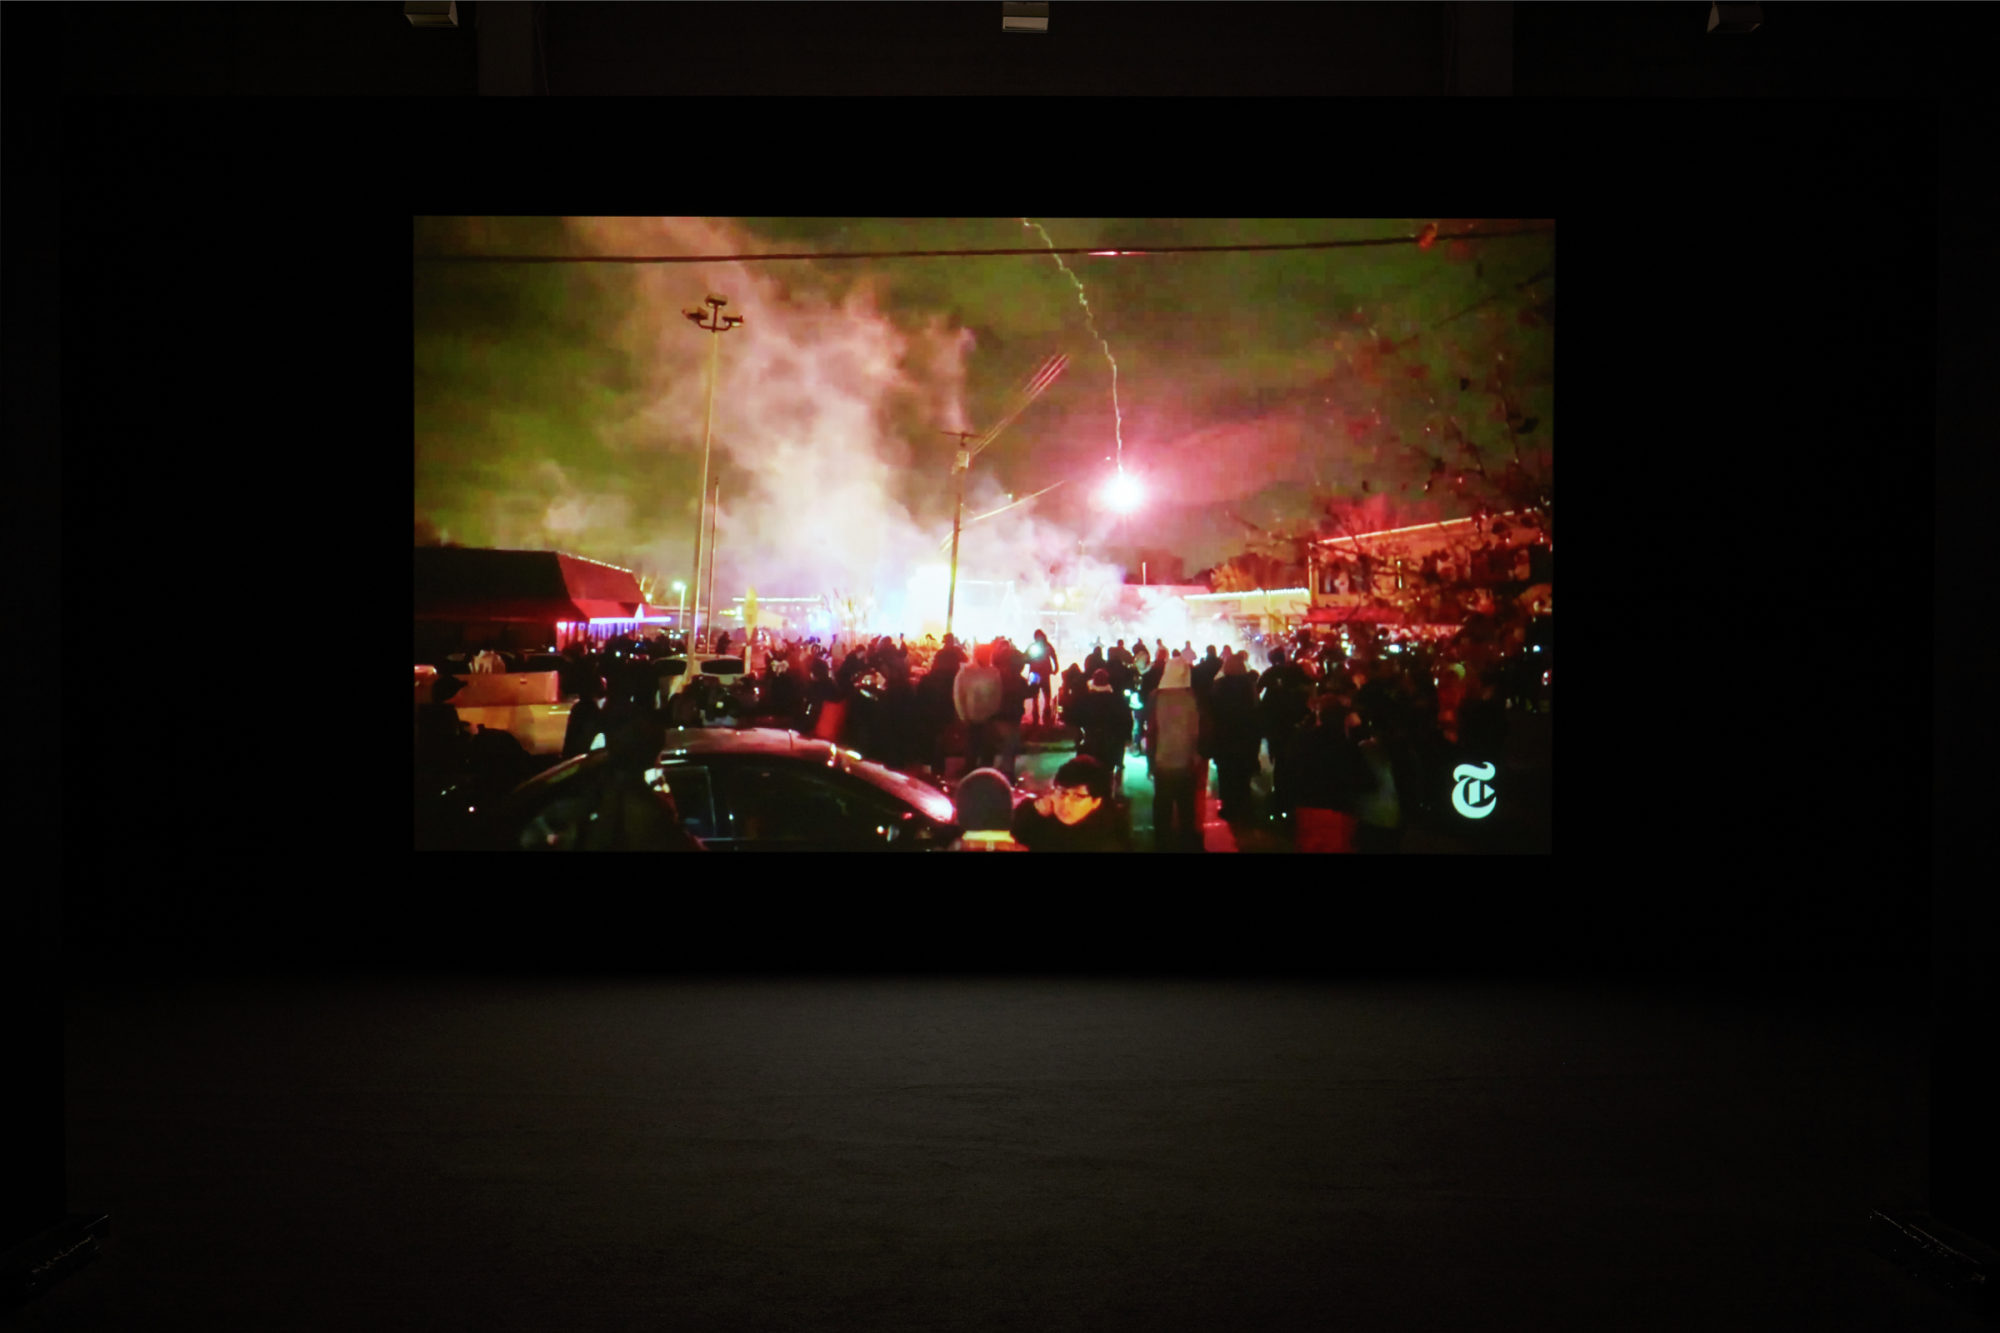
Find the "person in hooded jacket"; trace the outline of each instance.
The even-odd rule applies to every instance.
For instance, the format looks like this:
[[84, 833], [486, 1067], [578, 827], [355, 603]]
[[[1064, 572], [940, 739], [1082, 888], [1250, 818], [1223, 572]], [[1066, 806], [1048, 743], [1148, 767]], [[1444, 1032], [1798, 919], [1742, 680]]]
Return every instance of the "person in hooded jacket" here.
[[1080, 735], [1083, 703], [1088, 693], [1088, 679], [1082, 666], [1073, 661], [1062, 673], [1063, 685], [1059, 700], [1060, 716], [1063, 725], [1076, 729]]
[[1203, 841], [1199, 816], [1199, 802], [1208, 764], [1200, 749], [1200, 713], [1191, 688], [1190, 666], [1177, 656], [1162, 662], [1157, 689], [1152, 696], [1153, 724], [1149, 738], [1148, 761], [1155, 794], [1154, 807], [1155, 848], [1161, 851], [1202, 851]]
[[1115, 791], [1122, 772], [1131, 733], [1131, 711], [1123, 694], [1114, 688], [1109, 668], [1103, 668], [1091, 678], [1083, 706], [1081, 755], [1092, 758], [1111, 774]]
[[992, 722], [1002, 706], [1003, 686], [1001, 674], [993, 663], [993, 644], [977, 643], [974, 649], [974, 660], [959, 670], [954, 681], [953, 697], [956, 713], [966, 732], [966, 761], [968, 769], [992, 766], [998, 737]]

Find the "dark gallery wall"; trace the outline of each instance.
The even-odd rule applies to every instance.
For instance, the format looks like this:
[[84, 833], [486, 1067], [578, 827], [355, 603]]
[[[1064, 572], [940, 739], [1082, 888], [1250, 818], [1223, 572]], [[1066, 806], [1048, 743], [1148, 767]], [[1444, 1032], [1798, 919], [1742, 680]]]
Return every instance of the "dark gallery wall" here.
[[[477, 130], [435, 110], [435, 99], [524, 94], [570, 98], [843, 96], [1444, 98], [1504, 94], [1519, 99], [1892, 99], [1966, 96], [1979, 88], [1977, 6], [1765, 5], [1762, 29], [1737, 38], [1705, 33], [1706, 5], [1053, 3], [1047, 36], [1003, 35], [996, 4], [513, 4], [470, 0], [453, 28], [414, 29], [400, 4], [7, 6], [4, 13], [10, 242], [18, 246], [35, 224], [22, 203], [66, 168], [51, 141], [36, 142], [24, 88], [85, 117], [115, 99], [238, 98], [253, 140], [258, 107], [285, 99], [382, 99], [357, 133], [394, 133], [441, 160]], [[1932, 990], [1936, 1038], [1935, 1211], [1981, 1236], [2000, 1237], [1990, 1054], [1992, 907], [1980, 874], [1946, 877], [1934, 911], [1928, 828], [1873, 827], [1889, 797], [1923, 801], [1921, 771], [1867, 772], [1863, 810], [1831, 809], [1822, 831], [1828, 846], [1907, 839], [1904, 870], [1800, 881], [1770, 867], [1742, 894], [1717, 881], [1662, 886], [1630, 867], [1659, 851], [1657, 842], [1605, 845], [1572, 823], [1556, 877], [1538, 889], [1513, 868], [1485, 879], [1419, 871], [1387, 901], [1344, 906], [1323, 952], [1297, 925], [1283, 876], [1261, 880], [1225, 925], [1197, 905], [1075, 933], [998, 892], [979, 914], [941, 911], [917, 889], [869, 910], [827, 909], [775, 941], [753, 937], [743, 916], [641, 920], [635, 933], [669, 942], [668, 965], [791, 970], [894, 963], [889, 941], [923, 933], [933, 966], [1035, 969], [1131, 957], [1141, 970], [1306, 970], [1334, 959], [1401, 972], [1817, 969]], [[630, 923], [620, 884], [601, 879], [566, 901], [574, 920], [556, 929], [525, 884], [467, 882], [461, 913], [373, 931], [351, 900], [275, 898], [237, 874], [220, 888], [181, 864], [140, 881], [17, 876], [7, 906], [43, 965], [15, 970], [17, 1017], [59, 1042], [56, 980], [116, 976], [135, 963], [291, 972], [359, 956], [386, 967], [559, 965], [593, 946], [606, 922]], [[8, 1157], [0, 1192], [22, 1210], [2, 1219], [1, 1244], [47, 1221], [61, 1196], [60, 1160], [35, 1151]], [[1711, 812], [1727, 798], [1707, 791], [1670, 863], [1677, 871], [1723, 857], [1729, 826]], [[1826, 714], [1880, 727], [1870, 661], [1828, 664], [1857, 674], [1853, 696], [1830, 700]], [[1690, 237], [1723, 264], [1753, 273], [1767, 236]], [[27, 283], [10, 256], [9, 363], [19, 367], [12, 303], [55, 282], [52, 266]], [[1946, 227], [1947, 259], [1991, 249], [1991, 228]], [[1080, 131], [1023, 114], [1023, 144], [1074, 143]], [[1507, 150], [1532, 179], [1587, 176], [1514, 145]], [[1960, 124], [1941, 161], [1978, 162], [1985, 139]], [[1894, 726], [1931, 717], [1919, 687], [1892, 700]], [[66, 296], [108, 288], [115, 278], [65, 268]], [[1968, 323], [1982, 306], [1968, 285], [1938, 293]], [[1196, 167], [1220, 177], [1227, 154], [1191, 142]], [[61, 1137], [61, 1105], [39, 1108], [44, 1142]], [[65, 152], [113, 152], [73, 127]], [[75, 187], [116, 196], [113, 173]], [[1938, 737], [1970, 758], [1969, 730]], [[507, 911], [485, 910], [480, 893], [503, 893]], [[1951, 832], [1940, 775], [1939, 838]], [[1968, 653], [1939, 639], [1939, 662]], [[1427, 141], [1425, 162], [1454, 160]]]

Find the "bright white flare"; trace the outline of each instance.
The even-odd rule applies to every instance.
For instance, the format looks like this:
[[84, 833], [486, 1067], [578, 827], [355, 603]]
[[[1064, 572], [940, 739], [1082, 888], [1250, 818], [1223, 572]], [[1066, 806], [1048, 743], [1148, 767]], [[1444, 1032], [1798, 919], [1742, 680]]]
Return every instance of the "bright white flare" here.
[[1101, 503], [1107, 508], [1117, 513], [1128, 514], [1134, 511], [1143, 500], [1143, 490], [1136, 478], [1120, 470], [1107, 482], [1100, 493]]

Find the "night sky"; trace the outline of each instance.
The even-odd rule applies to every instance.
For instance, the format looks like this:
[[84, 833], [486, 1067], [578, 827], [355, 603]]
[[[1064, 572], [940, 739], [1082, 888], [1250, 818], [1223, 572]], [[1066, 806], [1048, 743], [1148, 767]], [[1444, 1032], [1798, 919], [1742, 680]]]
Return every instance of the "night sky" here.
[[[960, 576], [1056, 587], [1116, 579], [1142, 545], [1181, 556], [1190, 575], [1243, 549], [1255, 526], [1269, 529], [1308, 518], [1316, 490], [1393, 504], [1395, 518], [1455, 517], [1454, 501], [1422, 494], [1423, 450], [1454, 421], [1482, 445], [1506, 440], [1506, 412], [1535, 419], [1534, 447], [1553, 443], [1553, 223], [1456, 219], [1034, 219], [1057, 246], [1270, 244], [1439, 234], [1435, 243], [1316, 251], [1064, 258], [1082, 288], [1049, 256], [642, 265], [415, 264], [415, 505], [418, 524], [462, 545], [560, 549], [633, 568], [665, 584], [690, 569], [710, 340], [683, 316], [713, 293], [746, 322], [722, 337], [712, 440], [721, 493], [718, 595], [873, 597], [889, 618], [912, 619], [951, 523], [951, 431], [990, 428], [1048, 357], [1067, 354], [1067, 370], [976, 459], [967, 492], [968, 517], [1061, 482], [1051, 494], [966, 529]], [[655, 254], [1013, 248], [1043, 243], [1023, 219], [419, 219], [417, 254]], [[1120, 521], [1095, 502], [1118, 458], [1148, 489], [1144, 507]], [[1471, 230], [1510, 233], [1493, 239], [1452, 240]]]

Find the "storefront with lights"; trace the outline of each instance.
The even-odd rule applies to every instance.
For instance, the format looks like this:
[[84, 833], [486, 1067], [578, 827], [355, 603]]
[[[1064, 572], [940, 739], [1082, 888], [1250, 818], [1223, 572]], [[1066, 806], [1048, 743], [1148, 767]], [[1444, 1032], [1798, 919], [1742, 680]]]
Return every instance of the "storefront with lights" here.
[[415, 645], [420, 658], [474, 651], [489, 645], [517, 651], [560, 649], [578, 641], [599, 643], [618, 634], [640, 633], [652, 620], [636, 575], [629, 570], [561, 552], [430, 547], [414, 548]]

